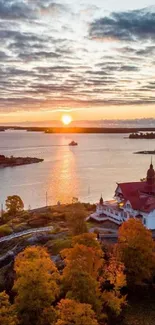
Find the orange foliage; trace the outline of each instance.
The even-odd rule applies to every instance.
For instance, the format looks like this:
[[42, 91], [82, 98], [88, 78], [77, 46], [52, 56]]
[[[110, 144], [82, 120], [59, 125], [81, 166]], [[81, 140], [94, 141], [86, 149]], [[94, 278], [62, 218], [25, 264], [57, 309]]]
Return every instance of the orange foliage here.
[[95, 310], [99, 312], [101, 305], [99, 300], [100, 292], [99, 288], [100, 284], [97, 280], [99, 276], [99, 271], [100, 271], [104, 261], [102, 257], [102, 251], [93, 247], [89, 247], [82, 245], [77, 244], [72, 248], [63, 250], [62, 255], [65, 259], [65, 263], [66, 265], [63, 272], [63, 280], [64, 288], [67, 294], [67, 297], [74, 299], [83, 303], [88, 303], [92, 305]]
[[65, 261], [66, 266], [63, 273], [64, 277], [65, 277], [69, 276], [67, 274], [71, 271], [75, 270], [79, 272], [86, 272], [92, 276], [93, 278], [97, 279], [99, 272], [99, 271], [103, 265], [104, 260], [102, 259], [103, 255], [102, 251], [93, 247], [88, 247], [84, 245], [76, 244], [73, 248], [65, 249], [61, 252], [62, 257], [66, 260]]
[[10, 304], [8, 295], [4, 292], [3, 292], [1, 293], [0, 294], [0, 325], [18, 325], [19, 323], [13, 305]]
[[103, 301], [105, 305], [109, 307], [116, 315], [120, 315], [123, 305], [126, 305], [126, 296], [122, 296], [120, 292], [121, 288], [125, 286], [126, 286], [126, 277], [124, 271], [124, 265], [120, 262], [119, 262], [112, 256], [105, 270], [104, 277], [104, 281], [109, 282], [111, 289], [109, 290], [104, 290], [102, 296]]
[[55, 325], [98, 325], [98, 323], [96, 319], [94, 311], [92, 310], [90, 305], [89, 304], [85, 304], [77, 303], [77, 302], [73, 300], [65, 299], [66, 300], [61, 300], [59, 304], [58, 305], [58, 320]]
[[119, 230], [119, 236], [118, 243], [116, 246], [116, 253], [119, 258], [125, 265], [128, 283], [133, 284], [136, 282], [140, 282], [145, 279], [149, 279], [152, 275], [152, 272], [155, 266], [155, 245], [153, 240], [151, 231], [150, 231], [144, 227], [140, 220], [134, 219], [129, 219], [128, 221], [123, 223]]
[[72, 237], [72, 243], [74, 247], [77, 244], [84, 245], [88, 247], [93, 247], [98, 249], [101, 250], [101, 247], [99, 243], [96, 238], [97, 237], [96, 234], [92, 233], [85, 233], [80, 235]]

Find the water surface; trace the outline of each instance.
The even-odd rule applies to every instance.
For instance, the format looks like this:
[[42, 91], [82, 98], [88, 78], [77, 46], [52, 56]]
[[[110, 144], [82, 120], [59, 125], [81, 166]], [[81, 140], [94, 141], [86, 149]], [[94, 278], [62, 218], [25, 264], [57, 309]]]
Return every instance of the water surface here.
[[[64, 203], [71, 202], [72, 197], [78, 197], [80, 201], [91, 202], [96, 202], [102, 193], [104, 199], [112, 198], [116, 187], [116, 182], [134, 181], [138, 181], [145, 176], [151, 159], [150, 155], [134, 155], [133, 152], [143, 150], [155, 150], [155, 140], [134, 140], [126, 139], [127, 135], [119, 134], [77, 134], [71, 135], [61, 134], [49, 134], [21, 131], [8, 131], [4, 132], [0, 132], [0, 154], [19, 156], [28, 156], [41, 158], [45, 159], [43, 163], [10, 168], [0, 169], [0, 203], [4, 203], [7, 196], [15, 194], [20, 195], [24, 202], [27, 209], [29, 205], [33, 208], [46, 205], [46, 193], [47, 191], [48, 204], [55, 204], [58, 200]], [[68, 143], [73, 140], [80, 144], [76, 147], [69, 147]]]

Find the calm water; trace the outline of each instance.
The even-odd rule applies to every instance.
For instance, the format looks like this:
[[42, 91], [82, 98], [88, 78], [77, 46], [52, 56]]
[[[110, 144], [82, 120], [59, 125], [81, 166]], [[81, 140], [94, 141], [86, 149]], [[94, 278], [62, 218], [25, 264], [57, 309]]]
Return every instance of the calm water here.
[[[48, 194], [48, 204], [54, 204], [59, 200], [62, 202], [71, 202], [73, 196], [78, 197], [80, 201], [91, 202], [96, 202], [102, 193], [104, 199], [112, 198], [116, 186], [116, 182], [135, 181], [145, 177], [147, 169], [150, 163], [150, 155], [134, 155], [132, 152], [142, 150], [155, 150], [155, 140], [133, 140], [125, 139], [126, 135], [119, 134], [115, 135], [95, 134], [56, 135], [39, 133], [31, 133], [23, 131], [9, 131], [5, 132], [0, 132], [0, 154], [19, 156], [27, 156], [45, 158], [43, 163], [11, 168], [0, 169], [0, 203], [4, 203], [7, 196], [15, 194], [20, 195], [24, 202], [27, 209], [29, 205], [33, 208], [46, 205], [46, 191]], [[77, 141], [79, 145], [76, 147], [69, 147], [68, 144], [71, 140]]]

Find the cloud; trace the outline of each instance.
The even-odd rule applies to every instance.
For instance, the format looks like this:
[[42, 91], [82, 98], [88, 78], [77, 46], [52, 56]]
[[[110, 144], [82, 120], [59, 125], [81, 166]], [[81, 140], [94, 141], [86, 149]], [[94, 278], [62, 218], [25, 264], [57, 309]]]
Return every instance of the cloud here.
[[[103, 11], [93, 7], [76, 3], [76, 9], [70, 0], [71, 9], [63, 4], [68, 2], [59, 2], [48, 0], [0, 0], [0, 18], [0, 38], [0, 58], [1, 62], [0, 71], [0, 111], [6, 112], [25, 110], [58, 109], [62, 107], [67, 108], [93, 107], [107, 105], [138, 105], [155, 103], [153, 78], [155, 74], [155, 66], [153, 62], [153, 55], [155, 51], [155, 41], [153, 37], [154, 24], [151, 31], [149, 24], [145, 27], [146, 22], [151, 21], [153, 14], [149, 9], [136, 11], [112, 13], [91, 23], [89, 31], [90, 35], [87, 37], [89, 22], [95, 17], [99, 17]], [[118, 42], [107, 44], [96, 41], [96, 38], [109, 39], [114, 39]], [[144, 33], [150, 36], [146, 39]], [[139, 41], [130, 43], [135, 39]], [[89, 14], [94, 11], [94, 16]]]
[[111, 16], [106, 16], [102, 18], [98, 19], [91, 23], [90, 28], [89, 34], [90, 38], [106, 40], [132, 41], [143, 40], [155, 40], [155, 8], [151, 10], [147, 9], [136, 10], [123, 12], [114, 12], [109, 15]]
[[13, 20], [20, 19], [35, 18], [35, 16], [34, 12], [30, 6], [24, 1], [1, 0], [0, 1], [0, 18], [3, 19]]

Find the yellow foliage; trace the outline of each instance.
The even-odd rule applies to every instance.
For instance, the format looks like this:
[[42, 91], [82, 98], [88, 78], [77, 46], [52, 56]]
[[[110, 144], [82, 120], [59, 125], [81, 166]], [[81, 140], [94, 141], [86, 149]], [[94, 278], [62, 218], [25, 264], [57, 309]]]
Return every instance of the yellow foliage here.
[[51, 260], [49, 255], [45, 249], [41, 247], [28, 247], [23, 252], [18, 255], [15, 261], [16, 280], [14, 286], [14, 290], [16, 290], [17, 294], [15, 301], [15, 305], [19, 315], [22, 315], [22, 324], [30, 325], [38, 323], [44, 309], [50, 306], [53, 301], [55, 300], [59, 293], [58, 280], [59, 282], [59, 274], [55, 265]]

